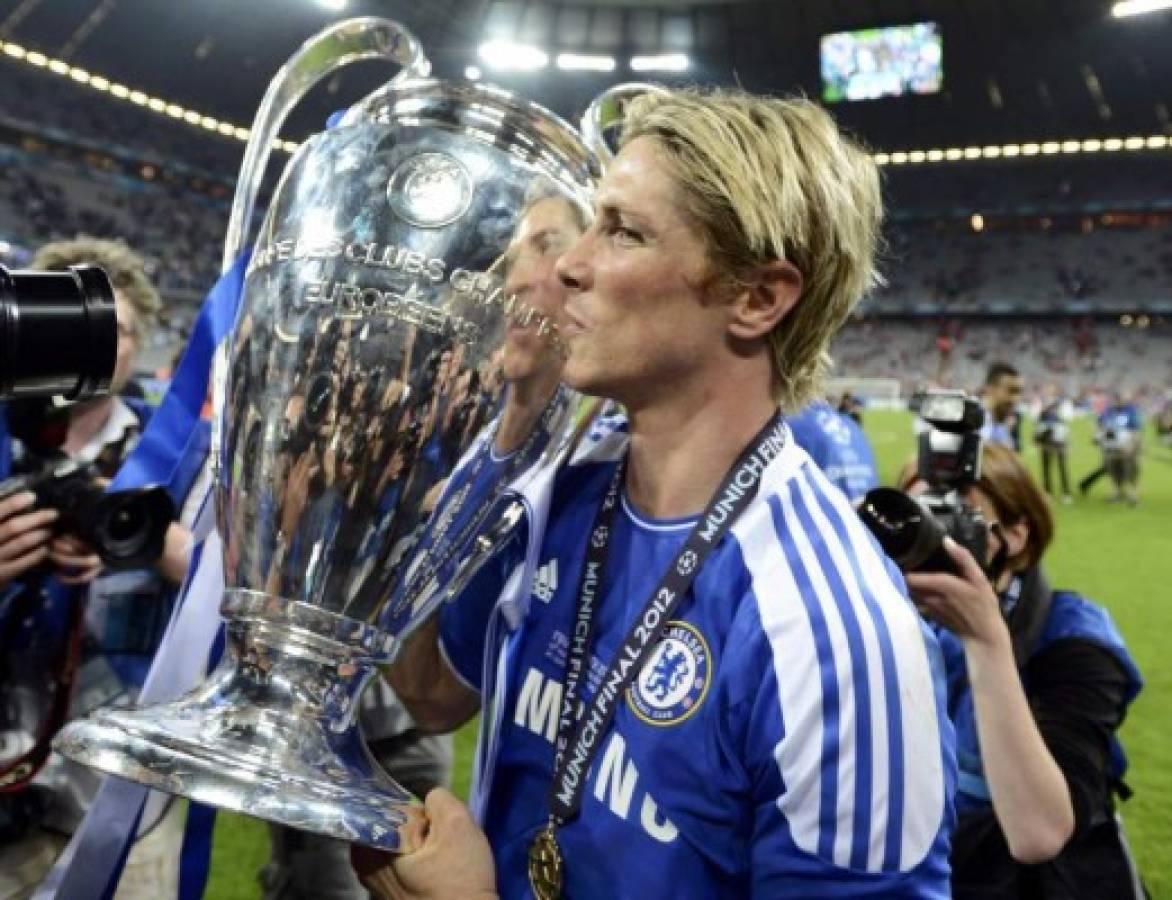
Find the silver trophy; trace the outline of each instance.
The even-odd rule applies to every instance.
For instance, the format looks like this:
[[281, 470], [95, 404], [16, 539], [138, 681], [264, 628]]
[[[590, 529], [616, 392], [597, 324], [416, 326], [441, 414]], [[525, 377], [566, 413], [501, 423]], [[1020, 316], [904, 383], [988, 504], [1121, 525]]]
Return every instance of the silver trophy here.
[[[68, 758], [156, 788], [294, 827], [391, 850], [407, 850], [420, 805], [372, 761], [354, 721], [359, 697], [377, 666], [392, 660], [399, 641], [467, 580], [510, 528], [519, 509], [506, 490], [562, 442], [572, 422], [573, 397], [559, 384], [562, 353], [555, 317], [507, 293], [502, 276], [508, 250], [527, 208], [546, 199], [585, 208], [597, 173], [596, 157], [570, 125], [540, 107], [487, 85], [435, 81], [415, 39], [395, 22], [365, 18], [340, 23], [307, 42], [271, 83], [252, 131], [230, 221], [225, 263], [242, 251], [268, 149], [289, 110], [316, 82], [354, 59], [387, 58], [404, 67], [388, 84], [349, 109], [335, 126], [307, 140], [288, 163], [256, 238], [236, 326], [214, 374], [218, 412], [213, 446], [219, 531], [223, 538], [228, 653], [205, 684], [177, 701], [132, 711], [103, 710], [62, 730], [54, 746]], [[513, 419], [507, 448], [493, 444], [510, 393], [502, 373], [511, 353], [528, 353], [542, 401]]]

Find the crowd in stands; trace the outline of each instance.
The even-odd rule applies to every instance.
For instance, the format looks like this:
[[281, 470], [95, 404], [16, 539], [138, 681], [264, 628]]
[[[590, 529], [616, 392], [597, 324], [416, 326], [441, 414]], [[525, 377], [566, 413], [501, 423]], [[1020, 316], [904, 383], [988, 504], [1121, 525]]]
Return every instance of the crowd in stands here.
[[1046, 156], [1040, 159], [984, 160], [971, 163], [888, 167], [884, 173], [886, 206], [895, 220], [936, 218], [942, 215], [1056, 214], [1104, 210], [1172, 210], [1172, 172], [1165, 152], [1150, 153], [1115, 153]]
[[[846, 328], [836, 345], [836, 372], [854, 377], [896, 377], [906, 390], [924, 382], [973, 385], [987, 362], [1010, 351], [1028, 379], [1057, 383], [1071, 397], [1090, 386], [1125, 387], [1155, 398], [1172, 382], [1172, 345], [1165, 322], [1172, 314], [1172, 171], [1161, 154], [1129, 154], [889, 168], [884, 175], [890, 225], [884, 271], [888, 283], [866, 302], [867, 320]], [[144, 255], [167, 303], [157, 356], [168, 357], [183, 335], [199, 300], [216, 280], [229, 204], [163, 175], [177, 160], [186, 172], [201, 170], [226, 187], [238, 168], [242, 146], [0, 58], [0, 125], [40, 135], [45, 142], [0, 143], [0, 262], [19, 266], [41, 242], [81, 234], [122, 238]], [[954, 319], [984, 314], [1036, 315], [1071, 312], [1144, 314], [1144, 329], [1066, 315], [1058, 321]], [[92, 146], [157, 161], [134, 166], [138, 177], [92, 162]], [[979, 212], [988, 217], [1018, 215], [1015, 221], [973, 231], [969, 216]], [[927, 312], [933, 316], [889, 321], [885, 317]], [[73, 140], [80, 150], [72, 155], [56, 149]]]
[[1154, 227], [1096, 227], [1092, 220], [1086, 230], [1012, 230], [972, 232], [967, 219], [960, 227], [938, 228], [920, 227], [891, 229], [886, 272], [888, 284], [871, 299], [871, 312], [899, 312], [927, 302], [954, 312], [1034, 312], [1154, 310], [1172, 306], [1172, 219]]
[[1172, 382], [1172, 329], [1169, 325], [1123, 326], [1115, 322], [1067, 319], [935, 320], [936, 319], [867, 320], [850, 324], [840, 334], [832, 350], [835, 374], [857, 378], [897, 378], [904, 396], [927, 384], [970, 389], [979, 384], [989, 363], [1010, 358], [1026, 382], [1039, 389], [1052, 384], [1066, 397], [1078, 398], [1097, 390], [1119, 390], [1135, 396], [1142, 406], [1158, 408]]
[[144, 348], [144, 358], [160, 366], [172, 358], [187, 333], [202, 298], [217, 278], [229, 206], [165, 183], [132, 182], [124, 177], [79, 169], [64, 161], [43, 159], [32, 165], [21, 161], [21, 155], [0, 148], [0, 263], [12, 266], [26, 265], [32, 251], [44, 243], [81, 234], [105, 238], [121, 238], [143, 254], [151, 279], [157, 284], [165, 301], [159, 329], [152, 335], [152, 345]]
[[236, 176], [245, 146], [237, 141], [172, 122], [164, 117], [109, 95], [79, 87], [67, 80], [0, 57], [0, 123], [25, 126], [50, 136], [61, 136], [79, 143], [114, 151], [121, 150], [145, 161], [180, 163], [189, 168], [203, 171], [210, 176], [230, 180]]

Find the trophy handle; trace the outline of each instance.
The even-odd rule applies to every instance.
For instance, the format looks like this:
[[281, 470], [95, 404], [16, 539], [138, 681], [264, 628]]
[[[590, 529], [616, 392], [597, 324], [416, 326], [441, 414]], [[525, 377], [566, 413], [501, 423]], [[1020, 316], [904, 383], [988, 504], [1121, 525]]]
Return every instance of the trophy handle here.
[[292, 108], [322, 79], [338, 69], [357, 61], [382, 58], [398, 63], [402, 68], [392, 80], [429, 75], [431, 67], [419, 42], [409, 30], [394, 21], [373, 17], [358, 17], [337, 23], [307, 40], [277, 73], [269, 84], [253, 123], [234, 197], [225, 243], [221, 270], [227, 272], [246, 245], [256, 198], [274, 140]]
[[[242, 252], [247, 242], [256, 199], [274, 141], [290, 111], [320, 80], [350, 63], [372, 59], [388, 59], [403, 67], [390, 81], [429, 75], [431, 66], [419, 42], [407, 28], [391, 20], [374, 17], [357, 17], [337, 23], [307, 40], [281, 68], [270, 82], [254, 120], [236, 188], [224, 245], [222, 272], [227, 272]], [[226, 342], [215, 351], [211, 373], [213, 410], [211, 456], [213, 474], [218, 482], [221, 463], [219, 451], [228, 367], [228, 348]]]
[[596, 156], [603, 168], [613, 160], [615, 154], [607, 140], [608, 132], [621, 125], [625, 115], [626, 104], [642, 94], [651, 93], [667, 94], [667, 89], [660, 85], [643, 82], [624, 82], [609, 88], [600, 94], [589, 104], [580, 121], [580, 131], [583, 141]]

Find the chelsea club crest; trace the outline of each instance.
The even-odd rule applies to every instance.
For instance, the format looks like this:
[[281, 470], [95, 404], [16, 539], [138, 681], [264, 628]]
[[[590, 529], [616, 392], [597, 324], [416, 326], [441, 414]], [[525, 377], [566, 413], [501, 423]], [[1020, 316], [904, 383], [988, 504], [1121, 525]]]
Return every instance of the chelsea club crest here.
[[628, 703], [635, 714], [642, 720], [652, 725], [665, 726], [675, 725], [689, 718], [704, 701], [711, 681], [711, 655], [707, 644], [700, 632], [690, 623], [676, 620], [668, 623], [663, 636], [632, 686], [627, 691]]

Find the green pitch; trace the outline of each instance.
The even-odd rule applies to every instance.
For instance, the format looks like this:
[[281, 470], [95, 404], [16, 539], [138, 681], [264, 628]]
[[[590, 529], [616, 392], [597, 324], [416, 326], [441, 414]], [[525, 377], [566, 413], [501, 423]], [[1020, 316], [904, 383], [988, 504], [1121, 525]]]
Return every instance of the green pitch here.
[[[1146, 684], [1122, 731], [1131, 766], [1127, 779], [1136, 795], [1120, 807], [1149, 890], [1155, 897], [1172, 896], [1172, 795], [1172, 497], [1172, 449], [1157, 446], [1147, 431], [1140, 483], [1140, 504], [1134, 509], [1107, 503], [1111, 487], [1104, 477], [1085, 500], [1077, 497], [1071, 506], [1056, 504], [1057, 534], [1046, 563], [1054, 586], [1077, 589], [1110, 609], [1140, 665]], [[223, 814], [218, 817], [210, 883], [206, 896], [211, 900], [253, 900], [262, 896], [255, 875], [267, 857], [267, 833], [263, 824], [245, 817]], [[881, 476], [889, 484], [901, 464], [914, 453], [911, 416], [902, 412], [869, 411], [865, 424], [879, 461]], [[1070, 463], [1073, 482], [1098, 465], [1098, 450], [1090, 443], [1091, 423], [1084, 419], [1073, 427]], [[471, 724], [456, 735], [455, 790], [466, 797], [475, 732]], [[1027, 438], [1027, 458], [1040, 483], [1039, 460]]]

